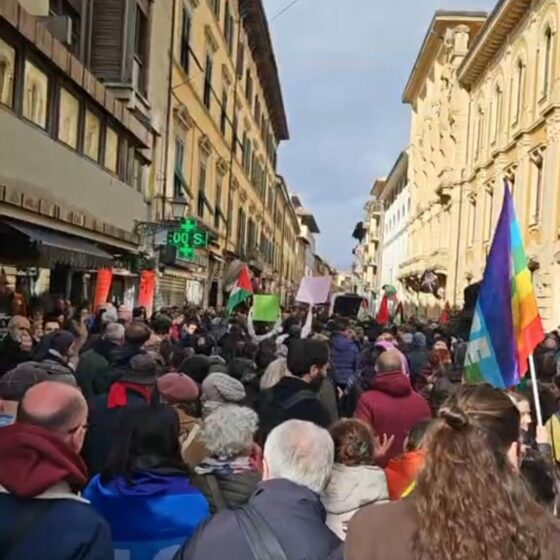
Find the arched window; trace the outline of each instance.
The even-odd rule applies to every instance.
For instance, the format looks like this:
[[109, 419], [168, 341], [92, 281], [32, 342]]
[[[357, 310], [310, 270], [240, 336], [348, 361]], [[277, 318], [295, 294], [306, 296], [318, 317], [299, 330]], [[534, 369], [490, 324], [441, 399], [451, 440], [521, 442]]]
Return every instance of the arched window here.
[[0, 60], [0, 102], [2, 102], [4, 98], [4, 93], [7, 88], [7, 78], [8, 74], [7, 69], [7, 64], [4, 60]]
[[525, 70], [525, 66], [522, 60], [520, 59], [516, 62], [515, 73], [515, 87], [513, 120], [514, 124], [518, 122], [520, 118], [523, 104], [524, 100], [524, 90]]
[[543, 96], [547, 96], [550, 90], [552, 79], [552, 70], [553, 48], [553, 32], [550, 26], [548, 26], [545, 31], [544, 38], [544, 49], [543, 72]]
[[498, 83], [495, 88], [494, 97], [494, 114], [493, 119], [494, 119], [492, 131], [492, 139], [494, 143], [497, 139], [502, 124], [503, 114], [503, 91], [500, 85]]
[[477, 132], [476, 141], [475, 156], [477, 159], [480, 155], [482, 150], [484, 127], [484, 114], [483, 109], [479, 105], [477, 115]]

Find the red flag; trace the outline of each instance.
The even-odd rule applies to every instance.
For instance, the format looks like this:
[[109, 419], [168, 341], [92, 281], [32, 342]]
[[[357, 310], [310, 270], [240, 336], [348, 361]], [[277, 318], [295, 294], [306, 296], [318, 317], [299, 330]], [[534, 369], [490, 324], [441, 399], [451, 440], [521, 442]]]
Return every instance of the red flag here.
[[384, 295], [382, 299], [380, 307], [376, 318], [376, 322], [381, 325], [387, 324], [390, 320], [390, 315], [387, 295]]
[[449, 323], [450, 319], [450, 308], [449, 303], [446, 303], [446, 304], [440, 315], [439, 322], [440, 324], [445, 325]]
[[94, 305], [93, 307], [95, 311], [102, 305], [106, 303], [110, 293], [113, 274], [112, 268], [102, 268], [98, 270], [97, 275], [96, 286], [94, 300]]

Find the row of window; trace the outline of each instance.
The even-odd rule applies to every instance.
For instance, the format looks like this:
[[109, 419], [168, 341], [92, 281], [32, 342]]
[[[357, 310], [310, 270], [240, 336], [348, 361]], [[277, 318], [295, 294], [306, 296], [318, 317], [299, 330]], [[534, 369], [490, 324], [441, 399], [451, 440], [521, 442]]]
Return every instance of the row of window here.
[[[523, 224], [528, 220], [530, 227], [539, 226], [542, 220], [544, 179], [544, 167], [546, 151], [544, 147], [539, 147], [531, 153], [530, 158], [528, 204], [526, 214], [520, 216]], [[478, 216], [482, 219], [482, 241], [488, 243], [492, 236], [494, 224], [493, 222], [495, 209], [494, 192], [492, 185], [487, 185], [482, 196], [482, 202], [476, 197], [472, 198], [468, 207], [467, 224], [467, 240], [469, 248], [474, 245], [476, 236]], [[511, 169], [506, 175], [511, 193], [515, 196], [515, 170]]]
[[[214, 67], [212, 49], [207, 49], [204, 65], [200, 63], [192, 49], [191, 43], [192, 35], [193, 18], [187, 7], [184, 5], [182, 17], [179, 60], [183, 69], [187, 74], [191, 73], [191, 61], [195, 62], [204, 74], [202, 101], [209, 111], [212, 111], [213, 104], [217, 103], [219, 107], [219, 127], [225, 138], [228, 134], [228, 127], [231, 128], [231, 143], [236, 151], [239, 140], [238, 127], [239, 119], [237, 107], [233, 107], [233, 119], [228, 118], [228, 106], [230, 102], [229, 86], [224, 85], [221, 96], [218, 96], [213, 87]], [[260, 99], [254, 93], [254, 86], [250, 68], [244, 69], [245, 63], [244, 46], [239, 44], [237, 60], [237, 71], [239, 76], [245, 76], [245, 95], [259, 129], [268, 156], [272, 166], [276, 169], [276, 150], [272, 131], [263, 109]], [[230, 10], [229, 2], [225, 1], [224, 9], [223, 32], [231, 55], [233, 50], [234, 20]], [[211, 0], [211, 7], [218, 20], [221, 21], [221, 3]]]
[[134, 146], [128, 143], [126, 137], [119, 134], [115, 126], [69, 84], [47, 69], [36, 59], [24, 54], [22, 50], [0, 38], [0, 103], [14, 111], [65, 145], [104, 167], [108, 171], [117, 175], [124, 181], [142, 190], [143, 167], [140, 160], [136, 155]]
[[[476, 121], [474, 153], [474, 157], [477, 161], [482, 154], [487, 125], [491, 145], [496, 143], [499, 133], [503, 128], [505, 115], [504, 88], [499, 81], [493, 88], [489, 112], [489, 123], [486, 118], [486, 111], [481, 102], [476, 108], [475, 115]], [[547, 26], [537, 48], [537, 71], [538, 97], [537, 101], [540, 102], [548, 98], [553, 80], [555, 42], [555, 34], [551, 26]], [[522, 113], [525, 108], [527, 89], [530, 84], [527, 78], [527, 64], [520, 56], [514, 64], [510, 90], [510, 126], [515, 127], [521, 122]]]

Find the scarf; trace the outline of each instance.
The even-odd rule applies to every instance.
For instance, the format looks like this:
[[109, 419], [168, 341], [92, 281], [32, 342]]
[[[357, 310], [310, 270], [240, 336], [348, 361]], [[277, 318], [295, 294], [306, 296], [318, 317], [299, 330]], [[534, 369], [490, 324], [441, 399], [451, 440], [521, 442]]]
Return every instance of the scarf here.
[[85, 464], [80, 456], [53, 433], [41, 427], [22, 423], [0, 428], [0, 484], [13, 494], [20, 497], [34, 497], [44, 492], [54, 485], [63, 481], [68, 483], [75, 493], [85, 486], [88, 476]]
[[251, 457], [246, 456], [242, 456], [234, 459], [216, 458], [211, 457], [207, 458], [195, 467], [195, 472], [200, 475], [206, 475], [210, 474], [217, 475], [227, 475], [238, 474], [246, 472], [254, 472], [257, 470], [254, 462]]
[[137, 393], [142, 396], [147, 403], [151, 403], [152, 393], [150, 387], [144, 385], [123, 381], [118, 381], [111, 386], [108, 397], [108, 408], [111, 409], [122, 407], [128, 405], [128, 396], [127, 391], [132, 391]]

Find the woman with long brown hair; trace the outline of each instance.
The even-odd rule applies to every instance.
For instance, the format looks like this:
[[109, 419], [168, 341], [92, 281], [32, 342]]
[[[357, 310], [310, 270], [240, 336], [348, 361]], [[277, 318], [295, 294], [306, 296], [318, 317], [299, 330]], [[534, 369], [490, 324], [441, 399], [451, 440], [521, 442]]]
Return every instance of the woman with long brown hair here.
[[410, 498], [389, 504], [364, 508], [351, 521], [346, 542], [345, 560], [478, 560], [549, 560], [560, 558], [560, 529], [555, 520], [530, 497], [519, 474], [520, 452], [520, 418], [518, 410], [505, 393], [488, 385], [462, 386], [440, 410], [438, 419], [434, 421], [428, 441], [426, 464], [419, 477]]

